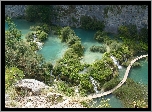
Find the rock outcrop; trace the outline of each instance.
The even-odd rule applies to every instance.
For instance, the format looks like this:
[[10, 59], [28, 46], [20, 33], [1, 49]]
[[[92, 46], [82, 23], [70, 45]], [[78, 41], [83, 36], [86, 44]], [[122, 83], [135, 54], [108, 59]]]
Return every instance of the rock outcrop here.
[[17, 81], [16, 85], [15, 83], [15, 88], [19, 93], [21, 90], [30, 92], [35, 95], [39, 95], [43, 89], [48, 88], [50, 87], [46, 85], [42, 82], [38, 81], [34, 79], [25, 79]]
[[[9, 94], [5, 94], [5, 107], [8, 108], [83, 108], [83, 107], [78, 101], [74, 101], [70, 98], [58, 93], [50, 89], [54, 89], [51, 87], [46, 85], [42, 82], [38, 81], [34, 79], [23, 79], [19, 81], [18, 80], [15, 86], [15, 89], [17, 93], [24, 93], [24, 95], [20, 94], [16, 95], [13, 96], [15, 96], [12, 100]], [[33, 94], [27, 94], [29, 93], [25, 91], [30, 91], [28, 92]]]
[[15, 18], [20, 17], [26, 16], [25, 15], [26, 5], [5, 5], [5, 16], [13, 17], [17, 17]]
[[[87, 16], [94, 17], [98, 20], [100, 21], [104, 21], [105, 25], [105, 29], [103, 30], [113, 33], [117, 33], [117, 30], [119, 26], [129, 24], [133, 24], [137, 26], [137, 29], [140, 29], [144, 27], [148, 27], [148, 8], [147, 6], [133, 5], [118, 5], [114, 6], [110, 5], [54, 5], [54, 6], [56, 13], [60, 13], [58, 15], [58, 17], [54, 18], [51, 22], [54, 24], [62, 26], [73, 26], [77, 28], [81, 26], [80, 20], [81, 16]], [[5, 16], [16, 17], [24, 16], [25, 14], [26, 5], [6, 5], [5, 8]]]

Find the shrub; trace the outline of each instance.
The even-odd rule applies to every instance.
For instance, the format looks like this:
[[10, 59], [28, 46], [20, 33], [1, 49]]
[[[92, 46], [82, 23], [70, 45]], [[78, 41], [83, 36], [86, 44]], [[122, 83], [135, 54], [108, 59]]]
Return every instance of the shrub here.
[[147, 91], [148, 87], [142, 85], [133, 81], [132, 79], [128, 78], [125, 84], [126, 85], [124, 85], [120, 87], [112, 93], [117, 96], [115, 97], [118, 97], [123, 103], [125, 107], [129, 108], [133, 108], [133, 105], [130, 103], [127, 102], [132, 102], [140, 100], [146, 101], [144, 102], [148, 103], [148, 95]]
[[26, 12], [26, 16], [25, 17], [28, 21], [32, 21], [36, 22], [37, 20], [37, 22], [50, 23], [51, 21], [52, 16], [53, 18], [53, 7], [50, 5], [28, 5], [25, 12]]
[[[113, 72], [117, 72], [117, 69], [112, 60], [110, 57], [105, 57], [103, 56], [102, 60], [97, 61], [90, 66], [89, 69], [88, 74], [89, 72], [90, 76], [92, 76], [95, 80], [99, 82], [102, 87], [104, 83], [110, 80], [114, 77], [115, 73]], [[111, 69], [112, 67], [113, 69], [113, 70]]]
[[104, 91], [107, 91], [112, 89], [120, 83], [120, 79], [118, 78], [115, 78], [111, 79], [111, 80], [107, 82], [103, 85]]
[[24, 76], [23, 71], [22, 71], [15, 67], [9, 67], [11, 68], [6, 68], [5, 73], [5, 87], [6, 89], [11, 86], [11, 85], [15, 83], [19, 80], [21, 80]]
[[28, 32], [25, 36], [27, 42], [30, 42], [34, 40], [34, 39], [33, 36], [34, 38], [34, 33], [32, 32]]
[[39, 50], [38, 45], [34, 42], [30, 42], [30, 46], [33, 51], [35, 51]]
[[59, 38], [60, 38], [62, 42], [67, 42], [68, 40], [71, 36], [71, 35], [75, 35], [75, 32], [68, 26], [69, 27], [65, 27], [60, 30], [60, 33]]
[[69, 87], [69, 85], [62, 81], [58, 81], [60, 82], [57, 82], [57, 85], [58, 91], [64, 92], [63, 93], [68, 96], [73, 96], [74, 94], [74, 88]]
[[94, 39], [100, 42], [104, 42], [104, 39], [105, 41], [108, 37], [107, 38], [107, 33], [103, 31], [97, 31], [94, 35]]
[[63, 28], [60, 26], [53, 26], [52, 24], [51, 29], [52, 33], [55, 35], [60, 35], [60, 30]]
[[39, 23], [35, 26], [30, 26], [30, 30], [35, 31], [36, 31], [40, 30], [45, 32], [48, 33], [50, 32], [50, 26], [48, 24], [44, 23]]
[[81, 28], [85, 29], [89, 30], [87, 29], [97, 30], [101, 30], [102, 31], [104, 27], [105, 27], [104, 22], [99, 21], [95, 18], [91, 18], [90, 16], [81, 16], [80, 20], [81, 24]]
[[106, 46], [104, 45], [100, 46], [96, 46], [94, 45], [90, 47], [90, 51], [94, 52], [98, 52], [102, 53], [106, 52]]
[[89, 77], [89, 74], [79, 74], [80, 84], [80, 91], [83, 90], [81, 91], [86, 90], [84, 91], [87, 95], [88, 93], [92, 93], [96, 92], [94, 91], [92, 83]]
[[40, 81], [48, 82], [50, 79], [50, 74], [51, 68], [52, 70], [51, 64], [46, 63], [41, 55], [35, 53], [32, 48], [31, 48], [29, 44], [28, 44], [22, 40], [17, 36], [18, 39], [16, 39], [16, 36], [15, 31], [17, 34], [18, 32], [18, 28], [17, 30], [13, 23], [12, 21], [8, 21], [9, 23], [9, 27], [13, 28], [15, 32], [14, 31], [13, 33], [15, 37], [11, 38], [12, 33], [10, 28], [7, 32], [9, 32], [9, 36], [8, 33], [5, 33], [5, 39], [6, 37], [5, 44], [5, 66], [9, 67], [7, 68], [14, 66], [18, 68], [18, 69], [23, 71], [26, 78], [33, 78]]
[[83, 105], [84, 107], [91, 108], [108, 108], [112, 106], [109, 104], [109, 100], [111, 99], [106, 99], [102, 98], [100, 102], [99, 103], [98, 105], [97, 102], [93, 101], [94, 100], [86, 101], [82, 101], [80, 102], [82, 106]]
[[47, 39], [48, 34], [45, 32], [43, 31], [42, 30], [38, 36], [38, 40], [42, 42], [43, 41]]
[[81, 44], [81, 42], [77, 41], [79, 42], [74, 43], [76, 44], [70, 45], [72, 46], [69, 48], [73, 48], [76, 54], [78, 54], [79, 58], [80, 57], [83, 55], [84, 49], [84, 48]]

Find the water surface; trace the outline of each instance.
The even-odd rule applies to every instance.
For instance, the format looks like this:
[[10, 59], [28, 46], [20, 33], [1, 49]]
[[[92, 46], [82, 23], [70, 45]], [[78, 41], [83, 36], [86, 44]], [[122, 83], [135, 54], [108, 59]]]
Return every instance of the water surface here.
[[[45, 42], [42, 49], [37, 53], [41, 54], [46, 60], [46, 61], [50, 62], [53, 64], [55, 64], [56, 60], [60, 59], [68, 48], [66, 44], [65, 43], [61, 43], [60, 39], [56, 38], [58, 37], [54, 35], [49, 35], [48, 39]], [[96, 53], [90, 52], [89, 48], [93, 45], [101, 45], [103, 44], [99, 43], [93, 39], [93, 37], [96, 31], [79, 29], [73, 28], [73, 29], [78, 37], [79, 36], [81, 39], [82, 44], [85, 48], [84, 57], [81, 61], [82, 62], [91, 64], [92, 63], [96, 60], [98, 60], [102, 58], [102, 53]], [[132, 68], [129, 74], [129, 77], [133, 79], [134, 81], [139, 82], [143, 84], [148, 84], [148, 61], [144, 60], [140, 60], [139, 62], [140, 62], [142, 66], [137, 68]], [[22, 34], [23, 34], [22, 37], [24, 40], [26, 34], [30, 31], [29, 29], [31, 25], [34, 25], [34, 23], [23, 20], [18, 19], [13, 21], [16, 23], [18, 29], [21, 30]], [[115, 97], [115, 96], [111, 94], [103, 97], [106, 98], [110, 98], [110, 100], [109, 102], [113, 109], [114, 108], [123, 108], [123, 106], [120, 100]], [[122, 67], [123, 68], [119, 70], [119, 75], [120, 79], [122, 79], [124, 75], [126, 68]], [[98, 99], [93, 99], [97, 101], [97, 105], [98, 105], [101, 98], [96, 98]], [[9, 29], [8, 28], [7, 24], [5, 22], [5, 30]], [[111, 34], [110, 36], [112, 36]]]

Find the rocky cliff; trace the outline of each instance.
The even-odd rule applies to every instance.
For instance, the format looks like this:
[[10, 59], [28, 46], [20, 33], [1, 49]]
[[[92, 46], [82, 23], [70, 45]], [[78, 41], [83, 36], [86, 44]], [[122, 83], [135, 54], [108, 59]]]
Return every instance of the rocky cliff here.
[[[140, 29], [144, 27], [148, 27], [148, 6], [126, 5], [56, 5], [53, 7], [57, 10], [55, 10], [58, 14], [58, 16], [52, 20], [52, 23], [57, 25], [64, 26], [70, 26], [79, 27], [81, 26], [80, 19], [81, 16], [87, 16], [94, 17], [98, 20], [100, 21], [104, 21], [105, 25], [105, 31], [108, 31], [116, 34], [118, 26], [128, 24], [134, 24], [136, 25], [138, 29]], [[24, 16], [26, 7], [25, 5], [6, 5], [5, 8], [5, 16], [16, 17]]]

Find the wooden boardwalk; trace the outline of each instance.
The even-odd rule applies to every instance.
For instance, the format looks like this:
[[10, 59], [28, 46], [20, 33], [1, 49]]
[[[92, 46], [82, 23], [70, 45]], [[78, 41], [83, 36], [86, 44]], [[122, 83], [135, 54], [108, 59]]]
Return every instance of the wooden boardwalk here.
[[127, 68], [124, 76], [122, 80], [117, 86], [110, 90], [99, 94], [88, 95], [86, 98], [87, 99], [91, 99], [96, 98], [110, 94], [116, 90], [118, 88], [124, 84], [127, 79], [127, 78], [129, 74], [129, 70], [130, 72], [131, 67], [133, 64], [134, 63], [138, 60], [144, 57], [147, 57], [148, 55], [149, 54], [145, 55], [141, 55], [141, 56], [136, 58], [130, 62], [129, 66]]

